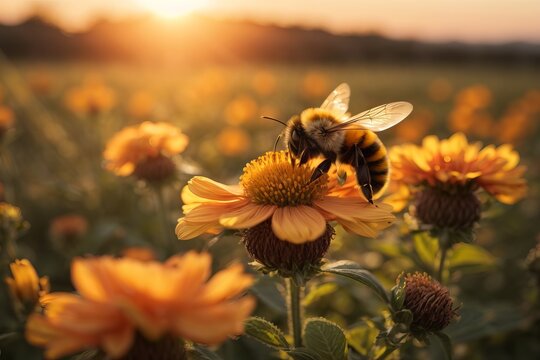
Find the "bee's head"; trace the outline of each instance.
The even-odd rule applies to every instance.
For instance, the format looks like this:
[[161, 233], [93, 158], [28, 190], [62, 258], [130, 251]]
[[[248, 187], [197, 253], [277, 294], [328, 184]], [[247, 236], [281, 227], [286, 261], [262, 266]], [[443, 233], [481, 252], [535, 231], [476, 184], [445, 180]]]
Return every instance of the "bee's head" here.
[[298, 158], [303, 151], [306, 146], [306, 135], [304, 127], [300, 120], [300, 116], [296, 115], [289, 120], [286, 128], [284, 141], [287, 148], [295, 158]]

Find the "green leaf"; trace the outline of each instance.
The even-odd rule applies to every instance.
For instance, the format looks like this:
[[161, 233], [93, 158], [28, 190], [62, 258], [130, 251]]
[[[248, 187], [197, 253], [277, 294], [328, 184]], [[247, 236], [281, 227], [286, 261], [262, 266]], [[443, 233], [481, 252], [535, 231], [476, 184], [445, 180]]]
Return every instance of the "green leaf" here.
[[390, 300], [387, 292], [377, 278], [370, 272], [362, 268], [356, 263], [347, 260], [343, 260], [333, 263], [328, 264], [322, 267], [322, 272], [335, 274], [346, 277], [355, 281], [363, 284], [374, 290], [377, 295], [384, 301], [389, 304]]
[[193, 347], [188, 350], [188, 358], [191, 360], [223, 360], [217, 354], [202, 346], [197, 345], [193, 345]]
[[252, 337], [261, 342], [269, 346], [280, 349], [288, 349], [289, 345], [283, 333], [275, 325], [268, 321], [264, 319], [257, 317], [251, 317], [245, 321], [245, 334]]
[[306, 320], [304, 331], [304, 343], [307, 348], [317, 354], [319, 359], [324, 360], [343, 360], [347, 358], [347, 343], [346, 338], [341, 328], [337, 325], [323, 318], [314, 318]]
[[400, 324], [404, 324], [408, 327], [410, 326], [413, 320], [413, 315], [411, 311], [407, 309], [403, 309], [403, 310], [398, 311], [394, 314], [393, 318], [395, 322]]
[[318, 356], [318, 354], [311, 350], [306, 348], [297, 348], [287, 352], [288, 355], [295, 360], [324, 360]]
[[405, 276], [401, 275], [400, 275], [398, 280], [398, 284], [391, 289], [391, 306], [394, 311], [398, 311], [402, 309], [405, 299]]
[[481, 247], [472, 244], [461, 243], [454, 245], [448, 257], [448, 265], [453, 271], [461, 268], [467, 268], [484, 269], [492, 267], [496, 264], [496, 258]]
[[425, 232], [415, 234], [413, 239], [414, 249], [417, 254], [422, 262], [427, 265], [431, 268], [434, 268], [434, 266], [439, 249], [438, 239], [432, 237], [426, 232]]
[[314, 303], [319, 299], [325, 296], [332, 294], [338, 290], [337, 284], [333, 283], [325, 283], [315, 287], [310, 290], [308, 295], [303, 299], [303, 305], [307, 307]]
[[371, 350], [375, 344], [377, 336], [380, 331], [375, 328], [367, 326], [362, 326], [360, 327], [356, 327], [346, 332], [346, 337], [349, 345], [360, 354], [365, 356], [369, 355]]
[[435, 337], [439, 342], [443, 350], [443, 354], [444, 354], [446, 360], [452, 360], [452, 344], [450, 339], [449, 336], [444, 333], [440, 332], [435, 332], [434, 335]]

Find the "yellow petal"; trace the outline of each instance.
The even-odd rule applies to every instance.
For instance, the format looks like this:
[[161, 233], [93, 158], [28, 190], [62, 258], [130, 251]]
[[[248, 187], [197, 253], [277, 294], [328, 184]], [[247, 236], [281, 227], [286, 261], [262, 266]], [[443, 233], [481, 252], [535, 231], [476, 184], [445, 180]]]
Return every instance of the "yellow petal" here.
[[189, 240], [206, 233], [210, 233], [215, 234], [220, 232], [219, 227], [220, 227], [218, 222], [212, 223], [202, 223], [190, 222], [185, 219], [187, 218], [180, 218], [175, 229], [175, 232], [179, 240]]
[[220, 225], [228, 228], [243, 229], [252, 227], [266, 220], [273, 214], [277, 207], [269, 205], [259, 205], [252, 203], [246, 203], [245, 205], [233, 211], [228, 212], [221, 216], [219, 220]]
[[326, 222], [323, 216], [316, 210], [307, 206], [302, 205], [294, 207], [285, 207], [276, 209], [272, 219], [272, 229], [274, 233], [278, 238], [292, 243], [299, 244], [315, 240], [323, 234], [326, 228]]
[[238, 188], [233, 187], [225, 185], [205, 177], [197, 176], [189, 180], [188, 186], [191, 192], [195, 195], [206, 199], [220, 201], [224, 201], [235, 200], [242, 195]]

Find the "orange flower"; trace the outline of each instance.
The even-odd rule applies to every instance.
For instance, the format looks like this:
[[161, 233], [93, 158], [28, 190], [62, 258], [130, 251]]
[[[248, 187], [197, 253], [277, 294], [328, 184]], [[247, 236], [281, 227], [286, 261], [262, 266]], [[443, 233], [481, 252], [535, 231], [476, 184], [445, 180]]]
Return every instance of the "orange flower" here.
[[37, 314], [32, 314], [29, 318], [26, 325], [26, 338], [28, 342], [34, 345], [46, 348], [45, 353], [46, 358], [55, 359], [90, 348], [100, 348], [113, 358], [118, 358], [126, 354], [133, 343], [134, 335], [134, 328], [132, 324], [119, 308], [110, 303], [102, 303], [89, 300], [73, 294], [65, 293], [54, 293], [45, 298], [46, 306], [45, 315]]
[[6, 277], [5, 281], [8, 286], [9, 292], [15, 308], [16, 312], [22, 315], [23, 314], [31, 312], [38, 304], [39, 298], [49, 291], [49, 282], [47, 277], [43, 277], [39, 278], [35, 269], [27, 258], [21, 260], [17, 260], [9, 265], [13, 277]]
[[[139, 125], [127, 127], [116, 134], [108, 141], [104, 154], [107, 169], [120, 176], [129, 176], [139, 171], [143, 172], [151, 168], [151, 165], [164, 165], [156, 168], [156, 173], [164, 169], [170, 172], [170, 164], [174, 167], [170, 158], [171, 157], [184, 151], [188, 143], [188, 137], [182, 133], [179, 129], [167, 123], [161, 122], [145, 122]], [[169, 161], [165, 165], [164, 161]]]
[[500, 201], [507, 204], [514, 203], [526, 194], [526, 182], [523, 176], [526, 167], [519, 166], [519, 154], [509, 145], [502, 145], [496, 148], [492, 145], [482, 148], [480, 143], [469, 143], [463, 133], [457, 133], [448, 139], [440, 140], [434, 136], [429, 136], [424, 139], [421, 147], [411, 144], [393, 147], [390, 151], [390, 158], [392, 170], [391, 177], [394, 186], [403, 189], [397, 196], [403, 197], [404, 192], [410, 192], [411, 187], [426, 185], [431, 187], [452, 185], [461, 186], [473, 186], [480, 187]]
[[50, 295], [47, 302], [45, 315], [32, 315], [27, 326], [27, 338], [30, 342], [47, 348], [47, 357], [58, 357], [90, 347], [100, 347], [111, 357], [116, 358], [125, 355], [133, 345], [135, 328], [147, 339], [152, 341], [171, 335], [206, 344], [216, 344], [225, 340], [228, 336], [242, 334], [243, 322], [255, 306], [253, 297], [239, 297], [253, 283], [253, 278], [243, 272], [242, 266], [238, 264], [232, 265], [211, 277], [211, 258], [209, 254], [190, 252], [182, 256], [173, 256], [163, 264], [156, 261], [142, 261], [130, 258], [114, 258], [107, 256], [74, 260], [72, 264], [72, 281], [80, 296], [59, 293]]
[[350, 178], [349, 183], [340, 188], [335, 179], [325, 175], [314, 181], [310, 181], [314, 168], [311, 164], [292, 166], [287, 152], [269, 152], [246, 165], [244, 172], [240, 179], [240, 186], [228, 186], [203, 177], [194, 177], [182, 191], [184, 217], [179, 219], [176, 232], [179, 239], [190, 239], [205, 233], [215, 233], [224, 228], [245, 229], [252, 227], [270, 219], [272, 230], [279, 239], [298, 244], [314, 241], [326, 231], [327, 222], [336, 221], [350, 232], [369, 237], [375, 237], [381, 229], [388, 227], [394, 220], [390, 206], [385, 204], [373, 205], [365, 200], [358, 189], [350, 182], [355, 180]]
[[99, 79], [89, 78], [81, 85], [68, 90], [64, 99], [66, 106], [75, 113], [85, 115], [94, 115], [105, 112], [110, 111], [116, 103], [116, 96], [113, 90], [104, 84]]

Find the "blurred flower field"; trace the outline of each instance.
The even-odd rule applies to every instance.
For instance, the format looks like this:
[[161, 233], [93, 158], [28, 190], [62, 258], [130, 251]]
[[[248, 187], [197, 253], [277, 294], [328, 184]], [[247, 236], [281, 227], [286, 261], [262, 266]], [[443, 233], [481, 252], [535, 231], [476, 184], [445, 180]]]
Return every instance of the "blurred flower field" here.
[[[503, 204], [482, 195], [482, 221], [474, 231], [474, 240], [453, 246], [447, 258], [446, 284], [461, 317], [445, 330], [452, 340], [455, 359], [531, 359], [530, 354], [540, 354], [538, 258], [527, 254], [540, 240], [540, 125], [540, 69], [516, 66], [507, 68], [475, 65], [383, 65], [365, 64], [337, 66], [221, 66], [180, 69], [81, 64], [13, 63], [0, 57], [0, 200], [20, 208], [22, 219], [16, 226], [21, 235], [8, 250], [2, 242], [2, 278], [9, 277], [10, 251], [19, 259], [29, 259], [41, 277], [47, 276], [46, 286], [55, 292], [81, 290], [82, 276], [72, 285], [69, 268], [73, 258], [90, 254], [121, 256], [128, 259], [167, 259], [176, 253], [207, 250], [212, 256], [212, 273], [230, 271], [231, 263], [247, 264], [251, 260], [232, 229], [220, 235], [205, 235], [189, 241], [179, 241], [175, 233], [176, 220], [183, 216], [181, 190], [194, 175], [201, 175], [224, 184], [237, 184], [245, 164], [272, 149], [283, 126], [260, 117], [265, 115], [284, 121], [308, 107], [318, 106], [339, 83], [348, 82], [352, 90], [350, 111], [354, 114], [376, 105], [401, 100], [414, 104], [414, 112], [399, 125], [378, 134], [388, 149], [406, 143], [420, 145], [428, 134], [446, 138], [461, 131], [471, 143], [481, 141], [484, 146], [510, 144], [519, 154], [528, 186], [515, 204]], [[350, 234], [339, 227], [326, 257], [334, 260], [349, 259], [375, 274], [386, 289], [392, 288], [401, 272], [422, 271], [437, 277], [438, 242], [427, 234], [410, 232], [411, 215], [400, 212], [395, 223], [373, 240]], [[367, 289], [348, 280], [319, 276], [309, 282], [309, 294], [302, 300], [308, 316], [323, 316], [346, 329], [347, 340], [360, 359], [369, 358], [369, 351], [360, 339], [374, 339], [385, 320], [382, 302]], [[41, 352], [25, 343], [19, 319], [4, 286], [1, 302], [0, 345], [8, 359], [39, 359]], [[280, 292], [285, 288], [278, 277], [259, 276], [249, 292], [257, 304], [253, 313], [287, 329], [287, 308]], [[249, 336], [241, 336], [210, 348], [225, 359], [271, 359], [279, 356]], [[151, 168], [140, 166], [139, 125], [144, 123], [151, 135], [159, 137], [167, 159]], [[414, 341], [399, 349], [403, 359], [442, 359], [443, 348], [435, 342], [426, 347]], [[10, 212], [1, 208], [2, 227]], [[397, 190], [391, 184], [385, 196], [395, 195]], [[245, 265], [245, 271], [255, 276], [256, 271]], [[245, 299], [242, 306], [249, 308], [252, 300]]]

